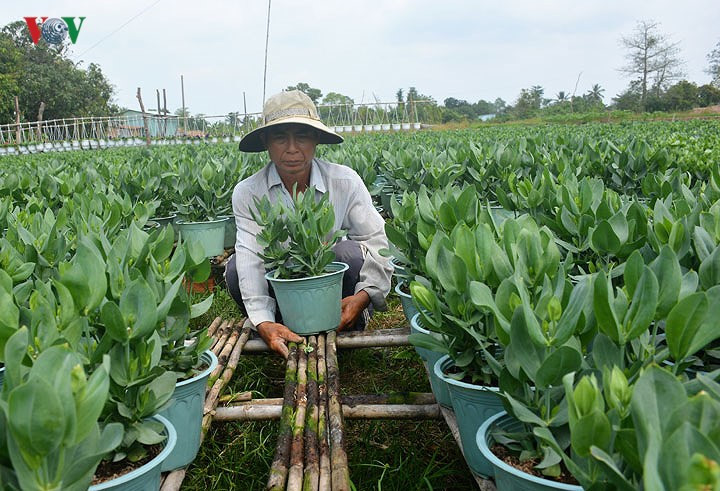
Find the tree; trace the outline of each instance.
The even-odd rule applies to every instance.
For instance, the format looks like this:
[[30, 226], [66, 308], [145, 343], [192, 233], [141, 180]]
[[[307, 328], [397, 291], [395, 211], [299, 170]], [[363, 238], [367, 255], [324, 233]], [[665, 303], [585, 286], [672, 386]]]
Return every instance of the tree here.
[[715, 105], [720, 103], [720, 88], [710, 84], [704, 84], [698, 88], [698, 103], [700, 107], [706, 107], [711, 105]]
[[698, 102], [698, 87], [693, 83], [686, 80], [682, 80], [669, 88], [663, 95], [664, 109], [669, 110], [681, 111], [690, 109], [697, 106]]
[[569, 99], [568, 94], [564, 91], [560, 91], [556, 94], [555, 99], [555, 101], [559, 104], [561, 104], [569, 101]]
[[606, 91], [598, 84], [594, 84], [591, 88], [585, 95], [585, 97], [589, 103], [594, 104], [603, 104], [603, 93]]
[[0, 123], [14, 122], [13, 109], [8, 108], [8, 99], [12, 102], [13, 96], [18, 95], [21, 119], [26, 120], [36, 120], [41, 101], [45, 103], [44, 120], [85, 116], [104, 116], [113, 113], [118, 108], [111, 102], [114, 90], [98, 65], [91, 63], [85, 70], [66, 57], [67, 44], [49, 45], [42, 40], [36, 45], [32, 43], [26, 25], [22, 20], [6, 25], [0, 32], [0, 92], [3, 96], [0, 102]]
[[658, 96], [672, 81], [680, 79], [683, 75], [682, 67], [683, 63], [679, 56], [680, 51], [679, 44], [671, 42], [669, 38], [658, 31], [659, 23], [648, 21], [641, 21], [637, 24], [632, 36], [621, 38], [621, 44], [628, 50], [626, 57], [628, 64], [619, 70], [631, 77], [639, 77], [633, 80], [638, 82], [640, 94], [640, 109], [644, 110], [649, 89], [653, 88]]
[[522, 89], [520, 94], [512, 111], [513, 114], [516, 118], [521, 119], [532, 117], [539, 111], [544, 104], [544, 97], [543, 99], [544, 89], [540, 86], [534, 86], [529, 89]]
[[350, 105], [354, 104], [354, 100], [348, 96], [339, 93], [333, 92], [329, 92], [323, 99], [322, 104], [339, 104]]
[[176, 109], [173, 114], [181, 118], [185, 118], [190, 117], [190, 114], [189, 107], [188, 108], [187, 106]]
[[717, 87], [720, 87], [720, 40], [714, 48], [707, 56], [708, 61], [709, 65], [706, 71], [712, 78], [711, 83]]
[[294, 86], [289, 86], [285, 89], [288, 91], [293, 90], [299, 90], [306, 94], [314, 102], [312, 103], [318, 104], [319, 99], [322, 97], [322, 93], [319, 89], [310, 87], [308, 83], [301, 82]]

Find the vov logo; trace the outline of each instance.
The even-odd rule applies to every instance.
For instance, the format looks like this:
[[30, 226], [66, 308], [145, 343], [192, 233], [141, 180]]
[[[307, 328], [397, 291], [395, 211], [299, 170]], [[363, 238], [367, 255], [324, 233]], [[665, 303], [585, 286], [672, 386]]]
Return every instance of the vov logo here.
[[72, 43], [75, 44], [81, 28], [86, 17], [78, 17], [80, 25], [76, 25], [75, 21], [76, 17], [63, 17], [59, 18], [37, 17], [23, 17], [26, 23], [31, 37], [34, 44], [37, 44], [41, 38], [50, 44], [60, 44], [69, 36]]

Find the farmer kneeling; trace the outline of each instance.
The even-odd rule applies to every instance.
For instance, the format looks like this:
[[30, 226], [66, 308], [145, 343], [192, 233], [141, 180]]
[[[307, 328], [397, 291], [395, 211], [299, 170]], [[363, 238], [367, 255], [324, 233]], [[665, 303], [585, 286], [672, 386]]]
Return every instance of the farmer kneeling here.
[[390, 289], [391, 267], [387, 259], [379, 255], [379, 250], [388, 247], [383, 220], [373, 205], [370, 195], [359, 175], [348, 167], [314, 158], [317, 143], [334, 144], [344, 140], [323, 124], [311, 99], [301, 91], [293, 90], [275, 95], [266, 101], [263, 112], [263, 125], [244, 136], [239, 145], [240, 150], [247, 152], [268, 151], [270, 162], [260, 171], [238, 183], [234, 189], [232, 201], [237, 230], [235, 254], [228, 259], [225, 276], [230, 293], [269, 347], [287, 358], [288, 353], [287, 342], [301, 342], [302, 338], [276, 320], [276, 302], [264, 276], [266, 272], [259, 254], [262, 250], [255, 238], [261, 229], [251, 216], [255, 197], [267, 196], [272, 203], [282, 200], [287, 206], [292, 206], [292, 189], [295, 184], [299, 193], [314, 185], [317, 201], [327, 192], [335, 213], [334, 230], [345, 230], [347, 239], [338, 242], [334, 249], [336, 260], [348, 264], [349, 268], [344, 274], [342, 289], [341, 318], [339, 329], [363, 329], [373, 309], [386, 310], [385, 298]]

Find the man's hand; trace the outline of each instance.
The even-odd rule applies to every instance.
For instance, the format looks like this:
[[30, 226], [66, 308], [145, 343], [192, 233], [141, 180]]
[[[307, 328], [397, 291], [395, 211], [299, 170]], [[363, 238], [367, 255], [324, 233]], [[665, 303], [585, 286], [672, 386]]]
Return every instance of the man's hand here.
[[287, 342], [303, 343], [304, 339], [300, 336], [293, 332], [283, 324], [267, 321], [256, 326], [258, 332], [267, 345], [273, 350], [287, 359], [289, 354], [289, 350], [287, 346]]
[[341, 319], [338, 331], [351, 327], [352, 327], [362, 312], [370, 303], [370, 298], [368, 292], [361, 290], [354, 295], [343, 298], [341, 302]]

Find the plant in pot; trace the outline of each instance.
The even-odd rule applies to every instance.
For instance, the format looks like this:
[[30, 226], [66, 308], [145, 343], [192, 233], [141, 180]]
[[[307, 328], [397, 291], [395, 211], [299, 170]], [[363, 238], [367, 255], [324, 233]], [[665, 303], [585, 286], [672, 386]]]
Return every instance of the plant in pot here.
[[334, 232], [335, 214], [327, 192], [316, 202], [314, 186], [302, 193], [298, 193], [294, 186], [292, 209], [281, 202], [271, 204], [267, 196], [255, 200], [255, 210], [251, 210], [251, 215], [262, 230], [256, 237], [258, 244], [264, 249], [260, 255], [268, 272], [265, 277], [273, 288], [284, 324], [293, 331], [303, 336], [335, 329], [339, 326], [343, 276], [348, 267], [345, 263], [334, 262], [335, 255], [332, 249], [336, 242], [346, 234], [341, 229]]
[[[24, 325], [12, 335], [4, 346], [4, 354], [9, 369], [0, 397], [0, 485], [1, 489], [35, 489], [83, 491], [90, 485], [96, 468], [101, 459], [119, 445], [123, 436], [123, 426], [115, 422], [100, 426], [97, 420], [108, 398], [109, 384], [109, 360], [107, 356], [90, 376], [84, 371], [82, 357], [66, 344], [56, 344], [38, 352], [37, 347], [29, 338], [29, 330]], [[33, 312], [31, 316], [40, 316], [46, 313]]]
[[[216, 158], [205, 156], [206, 150], [193, 150], [197, 154], [187, 162], [180, 165], [178, 172], [180, 177], [177, 184], [177, 201], [175, 205], [178, 215], [176, 222], [180, 234], [185, 242], [196, 241], [203, 245], [207, 257], [217, 256], [223, 253], [226, 223], [230, 220], [227, 215], [231, 208], [231, 199], [233, 187], [228, 185], [230, 178], [227, 166]], [[202, 168], [194, 164], [194, 159], [199, 157], [207, 160]]]

